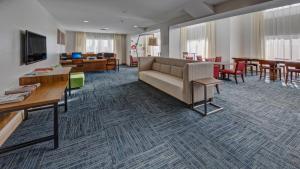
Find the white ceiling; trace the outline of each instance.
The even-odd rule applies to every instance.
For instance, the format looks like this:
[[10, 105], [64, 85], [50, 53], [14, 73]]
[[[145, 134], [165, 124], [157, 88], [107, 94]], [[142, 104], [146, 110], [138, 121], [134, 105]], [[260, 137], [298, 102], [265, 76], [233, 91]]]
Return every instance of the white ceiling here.
[[[132, 26], [137, 25], [143, 27], [147, 27], [173, 19], [182, 16], [187, 15], [187, 13], [183, 11], [185, 5], [195, 0], [39, 0], [44, 7], [68, 30], [78, 31], [95, 32], [131, 33], [138, 30]], [[227, 0], [197, 0], [198, 1], [202, 1], [210, 5], [213, 5]], [[109, 31], [102, 31], [98, 29], [109, 27]], [[83, 23], [84, 20], [88, 20], [88, 23]]]

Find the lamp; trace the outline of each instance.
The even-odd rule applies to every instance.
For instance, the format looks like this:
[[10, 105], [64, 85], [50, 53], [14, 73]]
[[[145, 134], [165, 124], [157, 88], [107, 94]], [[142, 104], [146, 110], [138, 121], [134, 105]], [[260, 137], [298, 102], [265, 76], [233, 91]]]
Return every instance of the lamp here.
[[149, 37], [148, 41], [148, 45], [151, 46], [158, 46], [157, 42], [157, 38], [155, 37]]
[[138, 45], [140, 38], [140, 37], [145, 36], [153, 35], [151, 36], [153, 37], [149, 37], [148, 40], [148, 45], [151, 46], [158, 46], [157, 39], [154, 35], [155, 34], [142, 34], [140, 35], [139, 35], [137, 40], [136, 47], [136, 53], [137, 57], [139, 57], [138, 54]]

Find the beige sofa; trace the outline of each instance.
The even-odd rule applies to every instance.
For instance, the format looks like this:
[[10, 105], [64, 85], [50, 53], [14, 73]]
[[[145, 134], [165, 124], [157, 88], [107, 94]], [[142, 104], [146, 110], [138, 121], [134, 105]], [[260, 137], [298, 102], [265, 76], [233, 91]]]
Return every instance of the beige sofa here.
[[[187, 60], [169, 58], [151, 57], [139, 57], [139, 79], [168, 94], [189, 105], [192, 103], [192, 94], [191, 81], [193, 80], [210, 77], [213, 77], [213, 65], [210, 63], [203, 63], [187, 61]], [[195, 102], [199, 102], [204, 100], [204, 91], [203, 86], [196, 85], [195, 88]], [[214, 88], [213, 86], [208, 88], [208, 92], [207, 94], [208, 98], [213, 98]]]

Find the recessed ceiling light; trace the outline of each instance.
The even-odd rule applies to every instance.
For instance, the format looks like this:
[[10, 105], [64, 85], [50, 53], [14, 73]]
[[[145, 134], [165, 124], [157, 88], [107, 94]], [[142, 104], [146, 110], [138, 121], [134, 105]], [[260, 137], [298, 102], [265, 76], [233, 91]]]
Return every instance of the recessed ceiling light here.
[[100, 28], [100, 30], [109, 30], [109, 28]]
[[139, 26], [137, 25], [132, 26], [135, 28], [139, 28]]
[[90, 22], [87, 20], [82, 21], [85, 23], [86, 23]]

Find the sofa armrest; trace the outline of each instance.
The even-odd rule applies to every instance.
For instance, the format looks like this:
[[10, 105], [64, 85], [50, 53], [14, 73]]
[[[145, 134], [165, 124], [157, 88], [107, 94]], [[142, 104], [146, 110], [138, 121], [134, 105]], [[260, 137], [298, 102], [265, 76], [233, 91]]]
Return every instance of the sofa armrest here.
[[151, 70], [152, 69], [152, 65], [155, 59], [154, 57], [139, 57], [138, 60], [138, 69], [139, 73], [141, 71]]
[[184, 66], [183, 75], [184, 80], [185, 80], [190, 83], [191, 81], [203, 78], [213, 77], [213, 64], [209, 63], [187, 63], [185, 67]]
[[[213, 77], [213, 64], [209, 63], [189, 63], [187, 64], [186, 64], [183, 70], [183, 90], [185, 98], [186, 101], [190, 104], [191, 104], [192, 88], [191, 82], [194, 80], [211, 77]], [[202, 86], [197, 86], [194, 93], [196, 98], [196, 99], [194, 100], [199, 101], [203, 100], [203, 90]], [[211, 87], [209, 87], [208, 96], [209, 98], [212, 97], [213, 93], [213, 91]]]

